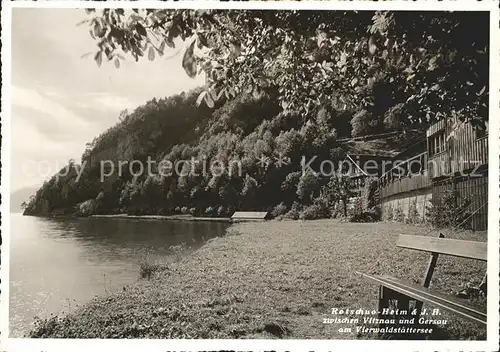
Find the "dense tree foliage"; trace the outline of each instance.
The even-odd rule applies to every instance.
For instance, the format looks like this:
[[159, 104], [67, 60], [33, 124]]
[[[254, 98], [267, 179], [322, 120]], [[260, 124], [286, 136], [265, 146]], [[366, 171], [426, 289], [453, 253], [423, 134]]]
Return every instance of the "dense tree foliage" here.
[[487, 12], [336, 11], [206, 10], [182, 10], [160, 9], [134, 10], [127, 13], [122, 9], [106, 9], [101, 12], [88, 9], [90, 33], [99, 45], [95, 58], [99, 65], [105, 57], [118, 65], [127, 53], [137, 60], [146, 55], [150, 60], [162, 55], [166, 47], [173, 47], [175, 37], [188, 42], [182, 65], [191, 78], [204, 71], [207, 76], [207, 86], [198, 98], [210, 107], [221, 97], [231, 98], [244, 91], [248, 93], [275, 90], [279, 101], [284, 110], [296, 111], [304, 115], [335, 98], [340, 105], [367, 112], [359, 116], [372, 119], [368, 122], [372, 129], [386, 121], [392, 125], [424, 123], [452, 115], [483, 121], [487, 119], [489, 36], [489, 17]]

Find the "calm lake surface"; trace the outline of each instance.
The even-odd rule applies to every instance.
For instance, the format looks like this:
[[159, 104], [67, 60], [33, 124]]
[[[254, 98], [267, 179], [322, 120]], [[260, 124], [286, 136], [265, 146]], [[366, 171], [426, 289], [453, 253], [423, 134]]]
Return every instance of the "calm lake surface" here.
[[44, 318], [68, 312], [96, 296], [109, 294], [137, 281], [139, 277], [139, 265], [146, 255], [160, 261], [172, 254], [170, 246], [184, 243], [192, 248], [199, 248], [207, 240], [214, 237], [223, 236], [229, 224], [220, 222], [198, 222], [159, 220], [96, 218], [43, 218], [23, 216], [19, 214], [11, 214], [10, 285], [10, 337], [23, 337], [33, 324], [35, 316]]

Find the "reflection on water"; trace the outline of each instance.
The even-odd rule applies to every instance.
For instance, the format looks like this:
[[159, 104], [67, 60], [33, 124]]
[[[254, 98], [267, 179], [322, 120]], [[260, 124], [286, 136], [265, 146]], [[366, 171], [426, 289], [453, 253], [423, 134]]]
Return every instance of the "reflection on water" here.
[[160, 258], [170, 254], [169, 246], [185, 243], [191, 247], [197, 248], [210, 238], [223, 235], [229, 224], [217, 222], [200, 222], [98, 218], [42, 218], [21, 216], [20, 214], [11, 214], [10, 296], [10, 337], [22, 337], [33, 322], [35, 316], [45, 317], [70, 311], [97, 295], [103, 295], [121, 289], [125, 285], [133, 283], [137, 280], [139, 273], [139, 263], [146, 253], [151, 256]]

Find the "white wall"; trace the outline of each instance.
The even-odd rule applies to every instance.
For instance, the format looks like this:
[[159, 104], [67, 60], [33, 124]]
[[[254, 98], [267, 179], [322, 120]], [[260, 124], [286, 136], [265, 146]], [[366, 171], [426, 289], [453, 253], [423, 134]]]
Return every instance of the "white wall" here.
[[432, 188], [427, 188], [410, 192], [402, 193], [394, 195], [383, 200], [381, 203], [382, 220], [386, 220], [391, 207], [392, 205], [393, 213], [394, 215], [398, 206], [402, 211], [405, 216], [405, 220], [407, 218], [411, 205], [415, 204], [420, 222], [426, 221], [426, 211], [427, 207], [431, 205], [432, 193]]

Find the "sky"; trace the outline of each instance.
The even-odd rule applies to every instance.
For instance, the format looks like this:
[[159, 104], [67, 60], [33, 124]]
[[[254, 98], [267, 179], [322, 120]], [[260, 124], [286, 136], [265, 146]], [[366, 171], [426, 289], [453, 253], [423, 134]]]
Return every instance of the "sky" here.
[[186, 91], [203, 84], [203, 78], [190, 79], [181, 66], [183, 42], [152, 62], [146, 59], [136, 62], [130, 57], [117, 69], [112, 62], [104, 60], [101, 68], [96, 65], [91, 54], [82, 59], [83, 54], [96, 51], [97, 45], [90, 36], [86, 25], [77, 26], [78, 22], [88, 17], [83, 9], [39, 9], [15, 8], [12, 15], [12, 62], [11, 157], [11, 190], [40, 185], [67, 164], [69, 158], [79, 162], [86, 143], [119, 121], [118, 116], [123, 109], [131, 110], [154, 97], [163, 97]]

